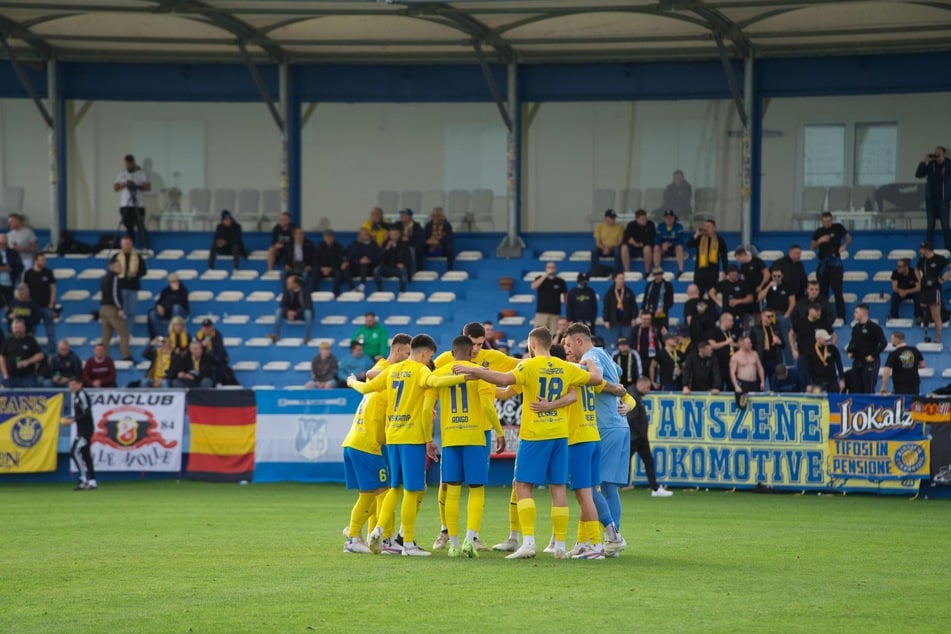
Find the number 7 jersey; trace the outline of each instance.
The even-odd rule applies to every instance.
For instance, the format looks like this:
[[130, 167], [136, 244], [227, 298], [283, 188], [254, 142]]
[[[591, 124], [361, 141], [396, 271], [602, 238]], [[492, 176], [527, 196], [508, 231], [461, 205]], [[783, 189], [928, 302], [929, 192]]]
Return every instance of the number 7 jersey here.
[[567, 407], [537, 413], [532, 411], [528, 404], [537, 401], [555, 401], [562, 397], [571, 387], [586, 385], [591, 378], [589, 373], [576, 365], [551, 357], [535, 357], [531, 359], [520, 361], [511, 374], [515, 375], [516, 385], [521, 386], [523, 397], [520, 436], [521, 440], [543, 440], [567, 438], [569, 434], [568, 415]]

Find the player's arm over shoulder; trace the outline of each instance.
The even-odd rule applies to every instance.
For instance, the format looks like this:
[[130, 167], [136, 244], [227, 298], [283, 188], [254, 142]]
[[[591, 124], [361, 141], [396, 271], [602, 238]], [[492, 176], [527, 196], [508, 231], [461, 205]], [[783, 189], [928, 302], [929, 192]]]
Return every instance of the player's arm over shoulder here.
[[372, 380], [368, 382], [363, 382], [356, 380], [349, 383], [350, 387], [362, 394], [367, 394], [382, 391], [386, 386], [389, 372], [383, 371]]

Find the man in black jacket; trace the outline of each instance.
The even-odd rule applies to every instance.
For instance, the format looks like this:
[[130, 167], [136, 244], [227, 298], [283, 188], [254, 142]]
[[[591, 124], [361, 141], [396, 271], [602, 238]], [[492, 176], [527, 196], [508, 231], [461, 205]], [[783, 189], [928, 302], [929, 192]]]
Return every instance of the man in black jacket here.
[[709, 290], [713, 288], [725, 273], [728, 264], [727, 255], [727, 246], [723, 238], [718, 235], [715, 221], [708, 218], [687, 243], [688, 248], [696, 248], [696, 264], [694, 276], [694, 282], [699, 288], [701, 297], [705, 295]]
[[388, 238], [383, 247], [379, 265], [374, 269], [374, 277], [378, 291], [383, 291], [383, 277], [396, 277], [400, 278], [399, 292], [405, 292], [409, 279], [409, 273], [412, 262], [412, 257], [411, 249], [408, 243], [402, 241], [400, 228], [391, 228], [389, 232]]
[[23, 271], [23, 263], [17, 251], [8, 247], [8, 240], [5, 233], [0, 233], [0, 307], [7, 305], [13, 300], [14, 289]]
[[157, 336], [166, 334], [169, 321], [176, 316], [185, 318], [189, 315], [190, 309], [188, 297], [188, 290], [182, 282], [177, 273], [171, 273], [168, 278], [168, 285], [160, 293], [153, 308], [148, 311], [149, 336], [151, 340]]
[[303, 229], [298, 228], [294, 230], [292, 242], [283, 248], [283, 266], [281, 274], [282, 282], [286, 282], [287, 278], [292, 275], [300, 277], [304, 288], [309, 290], [311, 286], [312, 274], [316, 253], [313, 243], [307, 238]]
[[593, 336], [595, 332], [595, 325], [598, 315], [598, 296], [588, 285], [589, 275], [583, 272], [578, 274], [576, 287], [572, 288], [567, 294], [566, 311], [567, 320], [571, 323], [584, 323], [588, 328]]
[[301, 278], [295, 275], [290, 275], [285, 282], [285, 289], [281, 299], [280, 306], [275, 313], [275, 331], [270, 337], [275, 343], [279, 340], [282, 321], [304, 321], [305, 327], [304, 345], [308, 343], [310, 339], [314, 316], [313, 306], [309, 289], [304, 288]]
[[820, 329], [815, 332], [815, 344], [809, 351], [807, 356], [811, 386], [812, 385], [828, 393], [839, 393], [845, 389], [845, 376], [840, 354], [835, 345], [831, 344], [832, 335], [824, 329]]
[[937, 146], [933, 154], [926, 155], [923, 161], [918, 164], [915, 175], [916, 178], [926, 178], [925, 197], [927, 220], [926, 240], [933, 244], [934, 240], [936, 220], [940, 218], [945, 249], [951, 249], [951, 228], [949, 228], [949, 201], [951, 201], [951, 164], [946, 157], [946, 148], [942, 146]]
[[641, 304], [642, 310], [652, 314], [653, 322], [656, 327], [666, 329], [669, 324], [669, 314], [674, 302], [674, 290], [672, 284], [664, 279], [664, 272], [661, 266], [652, 268], [652, 278], [646, 285]]
[[800, 245], [794, 243], [787, 251], [786, 255], [778, 259], [772, 264], [773, 269], [779, 268], [783, 273], [783, 282], [789, 292], [794, 295], [797, 299], [805, 297], [808, 277], [801, 259], [802, 250]]
[[72, 417], [64, 420], [64, 424], [75, 423], [77, 428], [75, 437], [71, 446], [70, 455], [79, 475], [79, 481], [74, 490], [94, 490], [98, 488], [94, 466], [91, 454], [91, 443], [94, 430], [94, 423], [91, 406], [91, 402], [83, 387], [82, 376], [76, 375], [69, 378], [68, 385], [72, 401]]
[[235, 220], [229, 210], [222, 210], [221, 215], [221, 222], [217, 225], [209, 252], [208, 269], [215, 269], [215, 260], [217, 255], [229, 256], [233, 258], [233, 269], [238, 271], [240, 257], [247, 257], [247, 252], [243, 243], [242, 227]]
[[358, 230], [357, 238], [347, 247], [344, 260], [341, 266], [343, 275], [351, 289], [355, 288], [353, 278], [359, 274], [360, 284], [358, 290], [363, 291], [368, 277], [372, 274], [380, 258], [380, 250], [369, 229], [364, 226]]
[[107, 272], [102, 278], [100, 287], [101, 295], [99, 317], [101, 324], [101, 340], [108, 354], [110, 343], [113, 332], [119, 332], [120, 349], [123, 360], [132, 360], [128, 325], [123, 307], [122, 294], [119, 285], [119, 278], [118, 274], [120, 265], [118, 261], [114, 260], [109, 263]]
[[420, 223], [414, 220], [414, 213], [412, 209], [407, 208], [399, 211], [399, 224], [394, 226], [400, 229], [401, 241], [409, 247], [410, 251], [410, 257], [409, 276], [411, 277], [416, 271], [424, 269], [426, 248], [424, 232]]
[[340, 294], [343, 277], [342, 272], [342, 267], [345, 257], [344, 248], [335, 238], [335, 232], [331, 229], [326, 229], [323, 234], [323, 240], [317, 245], [314, 266], [314, 278], [313, 285], [316, 290], [321, 280], [327, 278], [333, 280], [333, 292], [335, 296]]
[[683, 368], [683, 393], [708, 391], [714, 394], [718, 394], [723, 383], [717, 359], [713, 355], [709, 341], [699, 341], [695, 350], [686, 357]]
[[861, 303], [854, 308], [855, 324], [852, 329], [851, 338], [847, 348], [849, 356], [853, 361], [852, 370], [861, 382], [863, 394], [871, 394], [875, 392], [880, 364], [880, 354], [886, 348], [887, 344], [883, 331], [877, 324], [869, 320], [869, 308], [867, 304]]
[[190, 388], [197, 387], [210, 388], [214, 387], [214, 363], [210, 356], [204, 353], [204, 349], [200, 341], [194, 340], [189, 344], [189, 353], [184, 355], [175, 355], [172, 361], [168, 375], [172, 378], [170, 386], [178, 388]]

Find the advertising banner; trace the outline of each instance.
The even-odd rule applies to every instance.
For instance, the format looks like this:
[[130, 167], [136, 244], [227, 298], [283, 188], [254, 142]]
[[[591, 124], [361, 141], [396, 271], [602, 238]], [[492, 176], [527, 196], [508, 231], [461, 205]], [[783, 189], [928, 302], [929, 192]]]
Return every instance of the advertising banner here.
[[9, 392], [0, 395], [0, 473], [26, 473], [55, 471], [57, 463], [57, 447], [62, 410], [63, 394], [59, 392]]

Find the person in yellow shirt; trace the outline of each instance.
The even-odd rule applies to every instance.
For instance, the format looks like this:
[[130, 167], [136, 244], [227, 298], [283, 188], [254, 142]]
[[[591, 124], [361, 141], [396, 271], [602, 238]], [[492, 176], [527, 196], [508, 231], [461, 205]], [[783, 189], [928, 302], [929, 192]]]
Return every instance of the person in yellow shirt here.
[[591, 252], [591, 265], [592, 271], [599, 271], [601, 258], [613, 258], [613, 267], [615, 271], [621, 270], [621, 246], [624, 236], [624, 227], [616, 221], [617, 216], [613, 209], [607, 209], [604, 215], [604, 222], [598, 224], [594, 231], [595, 247]]
[[385, 221], [383, 215], [383, 210], [378, 207], [373, 207], [370, 212], [370, 218], [360, 227], [366, 229], [370, 233], [371, 237], [376, 243], [378, 247], [382, 247], [386, 240], [389, 226]]
[[[515, 471], [516, 491], [519, 520], [523, 535], [522, 545], [506, 558], [515, 559], [533, 558], [536, 554], [535, 529], [536, 506], [531, 493], [535, 485], [549, 485], [552, 498], [551, 518], [556, 539], [555, 559], [568, 559], [564, 545], [568, 523], [566, 487], [568, 476], [568, 418], [563, 408], [537, 413], [529, 407], [523, 407]], [[550, 356], [551, 334], [546, 327], [534, 328], [529, 334], [528, 347], [532, 358], [521, 361], [511, 373], [501, 373], [465, 364], [454, 364], [453, 370], [468, 377], [485, 380], [496, 385], [517, 385], [522, 387], [524, 402], [557, 401], [570, 387], [599, 384], [602, 379], [599, 370], [589, 371]]]
[[[441, 481], [446, 490], [441, 509], [444, 513], [449, 545], [448, 557], [479, 557], [474, 541], [480, 527], [484, 506], [485, 486], [489, 480], [486, 456], [487, 430], [494, 429], [504, 445], [504, 437], [494, 404], [495, 386], [484, 381], [477, 381], [431, 390], [427, 393], [426, 411], [431, 411], [433, 405], [438, 399], [441, 443]], [[475, 367], [470, 360], [473, 356], [473, 344], [469, 337], [462, 335], [453, 339], [452, 352], [456, 362]], [[463, 483], [469, 487], [466, 539], [460, 545], [459, 534], [461, 490]], [[437, 376], [452, 376], [453, 367], [444, 365], [433, 373]]]
[[457, 385], [465, 380], [465, 376], [457, 375], [435, 377], [428, 366], [436, 350], [436, 344], [430, 336], [422, 334], [412, 338], [410, 357], [406, 360], [395, 364], [368, 383], [358, 381], [353, 377], [348, 377], [347, 385], [363, 394], [385, 390], [386, 398], [385, 440], [391, 473], [390, 488], [383, 502], [378, 518], [378, 524], [368, 536], [368, 546], [372, 552], [379, 553], [384, 539], [384, 527], [391, 525], [397, 504], [402, 496], [401, 518], [404, 541], [402, 551], [403, 556], [428, 556], [432, 554], [417, 546], [414, 540], [415, 526], [418, 505], [425, 491], [425, 468], [427, 456], [436, 460], [438, 450], [432, 441], [432, 414], [424, 409], [424, 395], [427, 388]]

